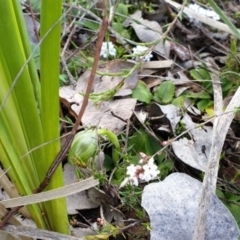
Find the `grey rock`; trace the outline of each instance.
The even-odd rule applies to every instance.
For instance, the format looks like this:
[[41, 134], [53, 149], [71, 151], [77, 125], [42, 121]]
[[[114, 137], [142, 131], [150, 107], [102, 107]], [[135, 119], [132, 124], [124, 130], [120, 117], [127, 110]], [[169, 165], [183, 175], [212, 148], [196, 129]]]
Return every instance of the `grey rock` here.
[[[183, 173], [173, 173], [167, 177], [164, 181], [147, 185], [144, 189], [142, 197], [142, 205], [148, 213], [150, 218], [152, 228], [151, 233], [151, 240], [192, 240], [201, 190], [202, 184], [201, 182]], [[221, 239], [228, 240], [233, 240], [238, 239], [239, 231], [237, 224], [235, 220], [227, 208], [222, 203], [215, 194], [212, 194], [207, 218], [206, 227], [205, 240], [217, 240]]]

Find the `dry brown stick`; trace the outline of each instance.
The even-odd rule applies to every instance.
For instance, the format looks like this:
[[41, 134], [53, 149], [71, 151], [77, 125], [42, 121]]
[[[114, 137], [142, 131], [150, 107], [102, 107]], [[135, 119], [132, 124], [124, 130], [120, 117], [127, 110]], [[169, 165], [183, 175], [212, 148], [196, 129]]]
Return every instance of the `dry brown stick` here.
[[[62, 162], [70, 147], [73, 139], [77, 131], [79, 125], [80, 125], [83, 114], [88, 104], [89, 94], [90, 96], [92, 86], [94, 81], [94, 79], [97, 69], [100, 56], [101, 47], [108, 27], [107, 10], [106, 0], [104, 0], [103, 3], [103, 18], [101, 27], [98, 34], [98, 39], [96, 45], [96, 50], [94, 56], [94, 62], [92, 68], [91, 74], [89, 78], [88, 84], [81, 108], [73, 128], [70, 135], [67, 139], [64, 145], [59, 152], [51, 165], [48, 170], [44, 179], [39, 186], [34, 192], [34, 193], [38, 193], [44, 190], [48, 185], [50, 181], [52, 176], [61, 162]], [[12, 209], [8, 212], [2, 220], [0, 224], [0, 230], [8, 221], [21, 207], [22, 206], [20, 206]]]

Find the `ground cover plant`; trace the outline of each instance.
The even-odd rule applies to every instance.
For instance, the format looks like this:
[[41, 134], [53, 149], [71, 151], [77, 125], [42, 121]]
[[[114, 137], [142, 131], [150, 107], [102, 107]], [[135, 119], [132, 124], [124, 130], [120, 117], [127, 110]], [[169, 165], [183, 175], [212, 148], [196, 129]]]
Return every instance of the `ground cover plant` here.
[[[0, 16], [1, 27], [0, 52], [1, 91], [0, 96], [0, 138], [1, 182], [3, 194], [7, 194], [14, 199], [1, 201], [1, 235], [15, 239], [16, 235], [54, 239], [167, 239], [175, 239], [181, 235], [181, 239], [238, 239], [239, 233], [239, 83], [239, 17], [240, 5], [234, 1], [215, 1], [183, 2], [167, 0], [163, 1], [86, 1], [80, 0], [48, 2], [35, 0], [23, 1], [15, 0], [10, 2], [2, 1], [0, 9], [4, 14]], [[25, 222], [29, 217], [37, 227], [28, 227], [28, 235], [23, 234]], [[18, 210], [22, 218], [12, 218]], [[29, 197], [16, 199], [19, 195]]]

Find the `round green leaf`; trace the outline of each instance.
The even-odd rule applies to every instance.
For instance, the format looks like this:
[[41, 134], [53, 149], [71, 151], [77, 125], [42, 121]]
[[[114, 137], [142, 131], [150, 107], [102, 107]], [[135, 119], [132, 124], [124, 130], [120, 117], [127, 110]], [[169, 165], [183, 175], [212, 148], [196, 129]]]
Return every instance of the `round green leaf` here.
[[137, 99], [142, 102], [149, 103], [150, 103], [151, 99], [152, 99], [152, 95], [150, 91], [145, 83], [141, 81], [140, 80], [136, 88], [133, 90], [132, 97]]
[[170, 81], [165, 81], [159, 86], [154, 94], [154, 100], [161, 103], [168, 103], [172, 101], [174, 94], [175, 87], [174, 84]]

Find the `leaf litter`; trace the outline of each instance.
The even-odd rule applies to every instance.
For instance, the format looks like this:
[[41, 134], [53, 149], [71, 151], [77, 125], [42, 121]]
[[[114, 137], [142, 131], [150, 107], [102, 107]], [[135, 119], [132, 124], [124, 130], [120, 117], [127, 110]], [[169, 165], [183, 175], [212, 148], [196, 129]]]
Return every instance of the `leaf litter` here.
[[[128, 77], [124, 79], [121, 75], [117, 76], [120, 73], [124, 74], [124, 73], [132, 68], [134, 64], [120, 61], [113, 61], [99, 67], [99, 71], [101, 74], [108, 73], [107, 76], [96, 75], [92, 91], [93, 94], [98, 94], [100, 103], [96, 105], [91, 98], [83, 117], [82, 122], [84, 126], [89, 127], [96, 126], [109, 129], [116, 133], [121, 133], [127, 121], [131, 116], [136, 104], [136, 99], [130, 98], [128, 97], [123, 99], [111, 100], [112, 97], [119, 96], [131, 95], [133, 89], [136, 87], [138, 80], [137, 72], [135, 71]], [[60, 98], [67, 102], [67, 104], [71, 104], [71, 109], [75, 117], [77, 116], [80, 109], [83, 98], [82, 94], [85, 92], [90, 74], [89, 69], [80, 76], [75, 86], [64, 86], [60, 88]], [[114, 90], [123, 80], [123, 86], [115, 94]], [[115, 115], [120, 117], [121, 119], [115, 117]], [[100, 98], [102, 94], [103, 100]], [[108, 97], [110, 100], [106, 101]]]

